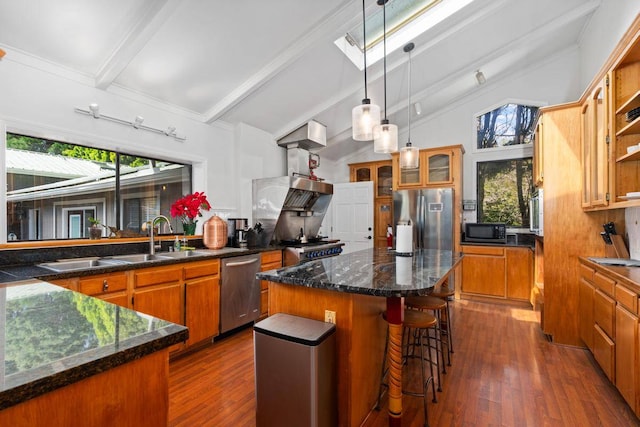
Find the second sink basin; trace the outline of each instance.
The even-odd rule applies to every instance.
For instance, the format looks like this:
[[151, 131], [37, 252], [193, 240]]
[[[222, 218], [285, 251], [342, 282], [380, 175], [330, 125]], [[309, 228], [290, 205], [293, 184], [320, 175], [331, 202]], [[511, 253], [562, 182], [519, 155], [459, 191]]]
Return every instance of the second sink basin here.
[[117, 262], [135, 263], [142, 262], [148, 262], [152, 261], [172, 259], [171, 257], [165, 256], [170, 253], [163, 253], [162, 255], [154, 254], [155, 255], [147, 254], [140, 254], [122, 255], [114, 256], [104, 259], [107, 260], [113, 260]]
[[175, 259], [178, 258], [185, 258], [201, 256], [210, 255], [206, 252], [203, 252], [191, 250], [187, 250], [189, 251], [167, 252], [163, 252], [162, 255], [163, 257]]
[[41, 266], [57, 272], [62, 272], [66, 271], [90, 269], [98, 267], [104, 267], [123, 264], [117, 260], [97, 259], [82, 259], [80, 260], [65, 260], [41, 264], [39, 265]]

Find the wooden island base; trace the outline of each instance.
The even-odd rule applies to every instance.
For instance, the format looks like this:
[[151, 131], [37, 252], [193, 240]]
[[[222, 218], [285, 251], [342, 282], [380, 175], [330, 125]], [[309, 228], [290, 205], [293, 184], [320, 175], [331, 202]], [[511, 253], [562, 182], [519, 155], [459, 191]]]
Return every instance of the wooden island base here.
[[168, 367], [169, 359], [168, 350], [164, 349], [149, 355], [114, 368], [0, 411], [0, 426], [27, 427], [109, 426], [136, 427], [144, 426], [155, 427], [167, 425], [168, 415]]
[[386, 298], [359, 294], [339, 292], [300, 286], [269, 282], [269, 314], [284, 313], [324, 321], [326, 309], [336, 312], [337, 363], [338, 373], [338, 402], [339, 426], [360, 426], [374, 407], [377, 399], [386, 333], [386, 324], [381, 315], [386, 307]]

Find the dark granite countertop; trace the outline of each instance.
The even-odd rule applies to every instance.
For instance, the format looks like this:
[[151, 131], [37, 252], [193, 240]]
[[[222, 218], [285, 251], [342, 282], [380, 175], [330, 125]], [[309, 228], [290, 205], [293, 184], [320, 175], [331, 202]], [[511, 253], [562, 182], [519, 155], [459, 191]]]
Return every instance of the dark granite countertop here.
[[[170, 259], [161, 259], [150, 261], [95, 267], [80, 270], [78, 269], [61, 272], [57, 272], [40, 266], [39, 264], [52, 260], [38, 260], [34, 259], [34, 263], [28, 263], [13, 265], [0, 266], [0, 283], [6, 283], [25, 280], [33, 278], [44, 280], [53, 280], [74, 277], [81, 277], [134, 269], [199, 261], [209, 259], [223, 258], [260, 253], [266, 251], [283, 249], [282, 247], [254, 248], [249, 249], [225, 247], [217, 250], [211, 249], [202, 249], [198, 248], [197, 252], [205, 255]], [[70, 256], [64, 259], [79, 259], [83, 256], [76, 257]], [[163, 252], [157, 252], [157, 255], [163, 255]]]
[[0, 410], [123, 364], [183, 341], [189, 337], [187, 328], [63, 288], [36, 280], [0, 286], [0, 357], [2, 361], [0, 376]]
[[397, 256], [394, 252], [383, 249], [368, 249], [337, 256], [311, 261], [293, 266], [257, 273], [260, 279], [281, 283], [324, 289], [342, 292], [364, 294], [376, 296], [396, 297], [428, 294], [433, 287], [443, 281], [462, 258], [462, 254], [449, 251], [427, 250], [417, 250], [412, 257]]

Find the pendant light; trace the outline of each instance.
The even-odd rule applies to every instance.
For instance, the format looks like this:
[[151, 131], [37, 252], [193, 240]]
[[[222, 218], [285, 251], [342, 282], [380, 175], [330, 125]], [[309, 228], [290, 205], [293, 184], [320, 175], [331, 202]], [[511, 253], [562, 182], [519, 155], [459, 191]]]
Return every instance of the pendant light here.
[[366, 52], [367, 48], [366, 39], [366, 27], [365, 0], [362, 1], [363, 23], [363, 46], [365, 95], [361, 105], [357, 106], [352, 109], [352, 138], [357, 141], [369, 141], [373, 140], [373, 128], [380, 123], [380, 108], [377, 104], [372, 104], [367, 95], [367, 69]]
[[411, 64], [411, 52], [415, 46], [414, 43], [409, 43], [402, 49], [409, 54], [408, 67], [408, 106], [407, 110], [408, 120], [408, 136], [406, 146], [401, 149], [400, 152], [399, 164], [401, 169], [414, 169], [419, 167], [419, 149], [412, 146], [411, 139]]
[[383, 6], [383, 57], [384, 79], [384, 112], [385, 116], [381, 123], [374, 128], [374, 152], [379, 153], [390, 153], [398, 151], [398, 129], [396, 125], [390, 124], [387, 118], [387, 91], [386, 54], [386, 4], [388, 0], [377, 0], [378, 5]]

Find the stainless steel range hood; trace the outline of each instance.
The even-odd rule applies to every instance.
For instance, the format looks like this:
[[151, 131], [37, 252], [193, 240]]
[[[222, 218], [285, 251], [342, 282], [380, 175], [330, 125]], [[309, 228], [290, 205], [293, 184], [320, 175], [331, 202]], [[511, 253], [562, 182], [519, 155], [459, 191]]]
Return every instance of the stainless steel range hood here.
[[253, 220], [262, 225], [263, 231], [259, 241], [266, 245], [271, 242], [278, 243], [299, 238], [301, 229], [306, 237], [315, 237], [318, 233], [333, 193], [333, 185], [322, 181], [309, 179], [310, 174], [308, 149], [318, 148], [326, 145], [326, 126], [312, 120], [279, 140], [277, 144], [287, 148], [287, 176], [253, 180]]

